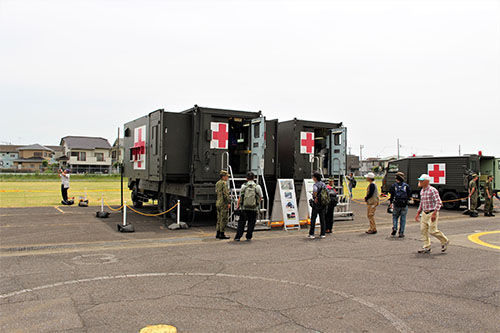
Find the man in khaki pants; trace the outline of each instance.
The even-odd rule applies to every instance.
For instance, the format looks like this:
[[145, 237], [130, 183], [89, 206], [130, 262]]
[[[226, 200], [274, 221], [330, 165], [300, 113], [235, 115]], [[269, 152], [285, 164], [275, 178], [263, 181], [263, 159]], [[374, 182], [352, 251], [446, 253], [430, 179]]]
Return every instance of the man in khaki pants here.
[[442, 206], [442, 202], [440, 198], [438, 190], [430, 185], [430, 176], [427, 174], [422, 174], [418, 180], [419, 181], [418, 186], [421, 187], [420, 198], [420, 204], [415, 219], [417, 222], [421, 222], [421, 234], [424, 242], [423, 247], [418, 253], [431, 253], [431, 244], [429, 234], [437, 238], [441, 243], [441, 251], [445, 252], [449, 244], [449, 240], [438, 228], [438, 223], [439, 211]]
[[369, 230], [366, 231], [367, 234], [376, 234], [377, 232], [375, 220], [375, 214], [376, 208], [379, 204], [379, 196], [377, 187], [375, 183], [375, 175], [371, 172], [366, 175], [367, 180], [369, 184], [367, 188], [367, 194], [365, 198], [365, 201], [367, 205], [367, 216], [370, 223]]

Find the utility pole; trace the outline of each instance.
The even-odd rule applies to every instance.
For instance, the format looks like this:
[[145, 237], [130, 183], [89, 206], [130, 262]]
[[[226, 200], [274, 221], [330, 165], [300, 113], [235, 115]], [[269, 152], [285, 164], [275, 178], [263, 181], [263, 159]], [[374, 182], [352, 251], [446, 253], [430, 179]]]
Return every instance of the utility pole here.
[[458, 153], [460, 157], [461, 155], [461, 145], [459, 144], [458, 149]]
[[352, 147], [348, 147], [348, 154], [351, 155], [351, 151]]
[[361, 163], [362, 165], [363, 159], [363, 148], [365, 148], [365, 146], [361, 145], [359, 145], [359, 163]]
[[399, 161], [400, 158], [400, 150], [399, 137], [397, 140], [397, 157]]

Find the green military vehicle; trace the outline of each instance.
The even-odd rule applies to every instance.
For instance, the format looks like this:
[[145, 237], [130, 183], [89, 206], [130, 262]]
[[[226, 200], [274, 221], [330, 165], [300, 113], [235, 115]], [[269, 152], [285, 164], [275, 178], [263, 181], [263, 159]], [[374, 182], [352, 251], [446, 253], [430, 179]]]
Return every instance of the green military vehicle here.
[[[168, 112], [162, 109], [150, 113], [124, 125], [124, 145], [125, 149], [124, 176], [129, 178], [128, 186], [132, 191], [132, 200], [135, 207], [141, 207], [143, 203], [156, 199], [161, 212], [181, 201], [183, 220], [192, 221], [195, 212], [211, 212], [214, 208], [216, 201], [215, 184], [219, 178], [220, 169], [226, 169], [231, 173], [230, 185], [233, 190], [245, 180], [246, 172], [250, 170], [256, 174], [265, 192], [265, 196], [262, 210], [267, 213], [269, 206], [269, 198], [265, 179], [275, 179], [277, 172], [277, 120], [266, 120], [260, 112], [228, 110], [195, 106], [183, 112]], [[170, 216], [175, 217], [175, 209]]]
[[395, 181], [395, 176], [398, 171], [405, 173], [407, 177], [407, 182], [410, 186], [412, 190], [412, 198], [419, 199], [419, 191], [417, 178], [425, 172], [431, 176], [431, 185], [438, 189], [441, 198], [446, 209], [458, 209], [463, 205], [467, 206], [468, 186], [472, 174], [476, 173], [480, 175], [479, 185], [481, 202], [484, 201], [482, 197], [484, 183], [486, 179], [486, 174], [491, 174], [495, 177], [494, 184], [494, 189], [496, 193], [500, 189], [499, 172], [499, 159], [491, 156], [472, 155], [445, 157], [416, 157], [400, 159], [389, 163], [383, 180], [382, 189], [382, 193], [388, 193], [390, 188]]

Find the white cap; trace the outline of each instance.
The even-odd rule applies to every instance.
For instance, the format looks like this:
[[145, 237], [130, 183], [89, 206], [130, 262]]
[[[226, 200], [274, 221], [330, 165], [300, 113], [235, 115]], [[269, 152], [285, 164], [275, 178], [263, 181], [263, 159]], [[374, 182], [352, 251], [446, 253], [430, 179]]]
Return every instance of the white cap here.
[[375, 179], [375, 177], [374, 173], [370, 172], [364, 176], [367, 178]]
[[423, 174], [417, 179], [420, 181], [429, 180], [430, 182], [431, 178], [428, 174]]

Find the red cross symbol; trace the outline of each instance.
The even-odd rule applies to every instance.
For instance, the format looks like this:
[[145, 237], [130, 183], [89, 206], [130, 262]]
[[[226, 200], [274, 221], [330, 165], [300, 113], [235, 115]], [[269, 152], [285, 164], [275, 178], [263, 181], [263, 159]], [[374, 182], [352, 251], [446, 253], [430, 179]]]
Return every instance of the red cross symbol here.
[[309, 154], [313, 153], [314, 144], [313, 133], [308, 132], [307, 134], [306, 132], [306, 139], [302, 139], [301, 141], [301, 145], [306, 148], [306, 153], [310, 153]]
[[445, 171], [441, 170], [439, 164], [434, 164], [433, 166], [433, 170], [429, 170], [429, 176], [433, 178], [433, 183], [440, 183], [440, 179], [441, 177], [445, 177]]
[[143, 140], [142, 135], [142, 128], [138, 128], [138, 137], [136, 142], [134, 142], [133, 156], [135, 161], [137, 161], [137, 166], [140, 168], [142, 165], [140, 158], [140, 155], [145, 154], [145, 140]]
[[219, 123], [218, 126], [218, 131], [213, 131], [212, 138], [213, 140], [217, 140], [218, 144], [217, 148], [223, 148], [223, 149], [227, 148], [228, 135], [227, 124], [223, 123]]

